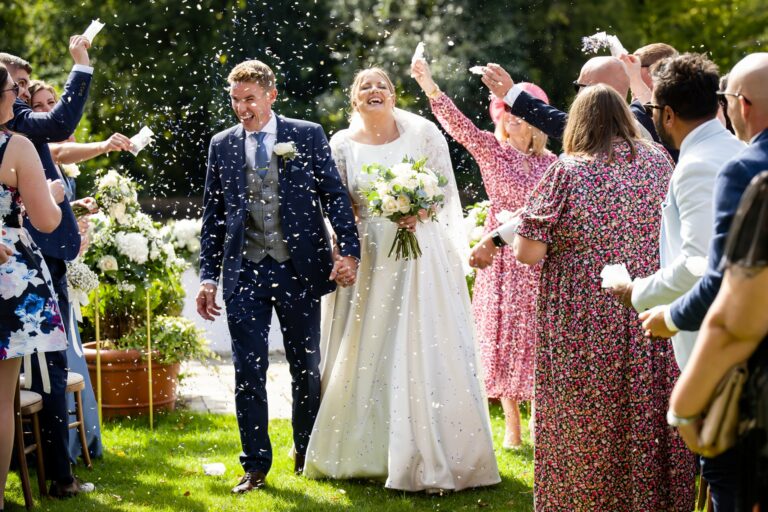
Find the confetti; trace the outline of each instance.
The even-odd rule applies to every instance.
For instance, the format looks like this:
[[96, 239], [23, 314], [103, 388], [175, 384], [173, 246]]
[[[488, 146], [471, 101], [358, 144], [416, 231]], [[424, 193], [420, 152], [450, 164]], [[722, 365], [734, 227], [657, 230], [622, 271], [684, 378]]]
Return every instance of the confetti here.
[[582, 51], [585, 53], [598, 53], [599, 50], [606, 48], [610, 49], [611, 55], [615, 58], [628, 53], [619, 40], [617, 36], [608, 34], [605, 32], [599, 32], [590, 36], [582, 38]]

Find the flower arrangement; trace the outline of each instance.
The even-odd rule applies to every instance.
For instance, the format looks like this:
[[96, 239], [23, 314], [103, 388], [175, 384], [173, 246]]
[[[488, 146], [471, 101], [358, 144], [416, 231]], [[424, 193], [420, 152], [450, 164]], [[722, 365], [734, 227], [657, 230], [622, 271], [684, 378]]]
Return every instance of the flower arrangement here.
[[490, 201], [486, 200], [471, 205], [466, 208], [467, 213], [464, 219], [464, 226], [470, 248], [477, 244], [482, 239], [485, 224], [490, 207]]
[[[162, 364], [170, 364], [182, 362], [188, 359], [199, 359], [214, 358], [215, 354], [207, 348], [207, 342], [204, 336], [204, 332], [200, 329], [190, 320], [183, 317], [162, 315], [151, 319], [151, 336], [153, 348], [157, 351], [156, 361]], [[127, 335], [121, 338], [114, 343], [115, 348], [124, 349], [132, 349], [146, 352], [146, 323]]]
[[[444, 199], [442, 188], [447, 184], [447, 179], [426, 167], [426, 158], [415, 160], [406, 158], [403, 162], [388, 168], [380, 164], [371, 164], [363, 166], [363, 172], [375, 175], [375, 179], [363, 192], [372, 215], [384, 217], [394, 222], [408, 216], [417, 215], [424, 209], [434, 221], [436, 209], [443, 205]], [[422, 254], [415, 233], [399, 227], [388, 256], [395, 252], [395, 259], [416, 259]]]
[[[90, 216], [88, 234], [91, 241], [82, 261], [100, 277], [100, 310], [103, 318], [102, 327], [105, 338], [118, 339], [132, 332], [146, 317], [146, 298], [149, 293], [152, 314], [179, 314], [183, 293], [180, 277], [187, 264], [183, 259], [177, 257], [173, 244], [164, 238], [159, 225], [141, 211], [137, 198], [138, 186], [131, 180], [112, 170], [98, 178], [95, 197], [102, 208], [102, 212]], [[90, 308], [84, 315], [93, 322], [94, 312]]]
[[200, 240], [202, 224], [202, 219], [183, 219], [179, 220], [169, 220], [161, 229], [161, 234], [164, 239], [172, 244], [177, 256], [185, 260], [192, 265], [196, 267], [199, 263]]

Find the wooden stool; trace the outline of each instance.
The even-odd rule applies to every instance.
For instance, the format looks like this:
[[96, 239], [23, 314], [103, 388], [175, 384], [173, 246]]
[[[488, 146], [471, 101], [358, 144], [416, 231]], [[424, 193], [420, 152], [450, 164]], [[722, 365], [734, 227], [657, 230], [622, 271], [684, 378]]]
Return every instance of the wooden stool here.
[[[25, 505], [29, 510], [33, 505], [33, 501], [26, 455], [34, 451], [37, 457], [37, 473], [39, 492], [42, 497], [47, 495], [44, 464], [38, 416], [38, 412], [43, 408], [42, 396], [31, 391], [21, 390], [17, 384], [14, 403], [15, 421], [15, 440]], [[31, 424], [31, 431], [25, 433], [32, 435], [34, 442], [29, 445], [25, 444], [23, 424]]]
[[76, 428], [78, 432], [82, 449], [82, 457], [84, 462], [89, 469], [92, 469], [92, 464], [89, 452], [86, 438], [84, 418], [83, 413], [82, 396], [82, 392], [85, 388], [84, 378], [81, 374], [73, 372], [68, 372], [67, 381], [66, 393], [74, 393], [75, 411], [68, 411], [70, 415], [75, 415], [77, 420], [68, 424], [68, 429]]

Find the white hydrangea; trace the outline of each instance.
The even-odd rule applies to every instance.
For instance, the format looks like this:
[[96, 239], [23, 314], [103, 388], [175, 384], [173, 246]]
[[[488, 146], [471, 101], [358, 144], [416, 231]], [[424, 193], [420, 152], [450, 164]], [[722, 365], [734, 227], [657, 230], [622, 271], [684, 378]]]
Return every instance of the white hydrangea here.
[[98, 184], [98, 188], [101, 189], [119, 186], [120, 179], [120, 175], [114, 170], [110, 170], [99, 180]]
[[119, 252], [127, 257], [132, 261], [138, 264], [144, 264], [147, 260], [149, 256], [149, 247], [147, 238], [143, 235], [139, 233], [132, 233], [118, 232], [115, 236], [115, 244]]

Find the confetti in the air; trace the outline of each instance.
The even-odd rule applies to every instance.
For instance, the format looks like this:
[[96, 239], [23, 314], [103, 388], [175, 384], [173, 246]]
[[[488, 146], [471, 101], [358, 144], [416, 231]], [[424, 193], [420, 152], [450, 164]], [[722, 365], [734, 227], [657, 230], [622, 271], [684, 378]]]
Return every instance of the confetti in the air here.
[[615, 57], [628, 53], [619, 40], [617, 36], [608, 34], [604, 31], [582, 38], [582, 51], [585, 53], [596, 53], [600, 50], [606, 48], [610, 50], [612, 56]]

